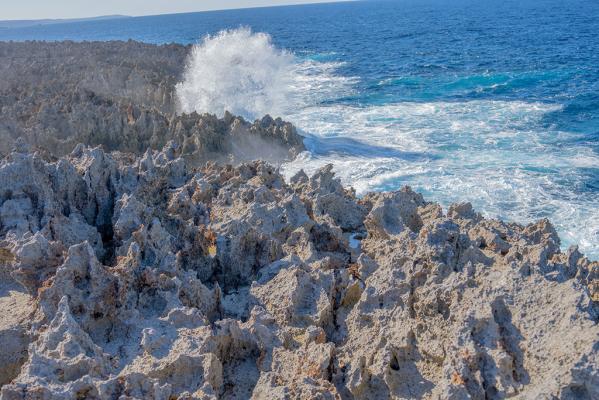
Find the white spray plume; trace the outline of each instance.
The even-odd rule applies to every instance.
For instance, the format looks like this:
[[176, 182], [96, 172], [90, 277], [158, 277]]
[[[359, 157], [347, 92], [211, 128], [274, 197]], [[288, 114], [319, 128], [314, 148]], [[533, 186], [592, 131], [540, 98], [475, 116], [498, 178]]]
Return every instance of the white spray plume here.
[[294, 70], [294, 56], [288, 52], [276, 48], [268, 34], [252, 32], [248, 27], [239, 29], [222, 31], [215, 35], [205, 37], [201, 43], [194, 46], [189, 57], [183, 79], [176, 87], [180, 111], [188, 113], [193, 111], [214, 113], [220, 115], [227, 111], [250, 118], [257, 118], [266, 114], [281, 115], [285, 112], [289, 99]]

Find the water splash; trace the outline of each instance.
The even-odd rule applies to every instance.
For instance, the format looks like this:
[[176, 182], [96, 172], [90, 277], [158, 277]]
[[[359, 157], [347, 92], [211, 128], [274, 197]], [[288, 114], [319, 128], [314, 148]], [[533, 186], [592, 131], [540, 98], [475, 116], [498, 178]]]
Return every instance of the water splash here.
[[[300, 169], [310, 173], [330, 162], [345, 185], [352, 185], [360, 195], [370, 191], [395, 190], [406, 184], [424, 194], [427, 199], [439, 202], [445, 206], [457, 201], [469, 201], [484, 215], [524, 223], [548, 217], [557, 228], [564, 247], [578, 243], [582, 251], [594, 259], [598, 258], [599, 228], [599, 200], [593, 193], [582, 189], [586, 183], [581, 169], [599, 165], [599, 156], [576, 140], [577, 133], [559, 131], [543, 122], [546, 115], [562, 110], [560, 105], [539, 102], [477, 100], [454, 102], [404, 102], [392, 104], [364, 106], [334, 105], [307, 107], [288, 118], [311, 135], [306, 140], [308, 151], [282, 168], [288, 177]], [[570, 145], [555, 145], [564, 142]]]
[[185, 72], [183, 81], [176, 86], [179, 107], [182, 112], [208, 112], [220, 115], [227, 111], [248, 117], [255, 117], [266, 114], [279, 114], [289, 102], [291, 80], [293, 72], [294, 56], [286, 51], [277, 49], [272, 43], [270, 36], [264, 33], [253, 33], [248, 27], [223, 31], [213, 36], [206, 36], [200, 44], [193, 46]]
[[[288, 176], [301, 168], [310, 173], [327, 163], [333, 163], [338, 177], [361, 193], [373, 190], [394, 190], [409, 184], [428, 198], [446, 206], [457, 201], [470, 201], [485, 215], [525, 223], [547, 216], [556, 226], [565, 246], [576, 243], [592, 258], [598, 258], [599, 228], [599, 201], [592, 192], [580, 189], [588, 184], [582, 170], [599, 166], [599, 156], [575, 138], [576, 133], [561, 131], [543, 122], [547, 116], [562, 111], [560, 104], [506, 100], [434, 101], [426, 95], [422, 101], [370, 102], [358, 93], [359, 79], [338, 73], [343, 64], [328, 56], [311, 55], [301, 56], [276, 48], [269, 35], [241, 28], [206, 37], [191, 53], [183, 81], [176, 87], [181, 111], [211, 112], [220, 115], [226, 110], [252, 119], [271, 114], [293, 122], [306, 137], [307, 152], [282, 168]], [[463, 78], [446, 90], [472, 90], [473, 86], [501, 83], [503, 78], [475, 77]], [[365, 100], [358, 105], [341, 100], [349, 96]]]
[[275, 116], [287, 116], [295, 110], [347, 93], [347, 89], [354, 83], [354, 79], [338, 76], [334, 72], [342, 64], [334, 62], [324, 62], [298, 57], [288, 51], [277, 48], [268, 34], [252, 32], [250, 28], [239, 28], [232, 30], [226, 30], [212, 36], [207, 36], [198, 44], [193, 47], [187, 63], [182, 82], [176, 85], [176, 92], [180, 111], [188, 113], [195, 111], [222, 115], [227, 111], [252, 119], [268, 114]]

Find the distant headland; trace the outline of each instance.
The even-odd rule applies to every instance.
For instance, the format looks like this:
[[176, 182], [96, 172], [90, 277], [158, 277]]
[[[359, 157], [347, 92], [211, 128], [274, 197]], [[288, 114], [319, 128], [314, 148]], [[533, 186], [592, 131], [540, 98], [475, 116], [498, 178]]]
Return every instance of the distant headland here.
[[116, 19], [131, 18], [131, 16], [116, 14], [118, 15], [110, 15], [91, 17], [85, 18], [63, 19], [49, 19], [27, 20], [0, 20], [0, 28], [8, 29], [13, 28], [19, 28], [43, 25], [61, 24], [66, 23], [83, 22]]

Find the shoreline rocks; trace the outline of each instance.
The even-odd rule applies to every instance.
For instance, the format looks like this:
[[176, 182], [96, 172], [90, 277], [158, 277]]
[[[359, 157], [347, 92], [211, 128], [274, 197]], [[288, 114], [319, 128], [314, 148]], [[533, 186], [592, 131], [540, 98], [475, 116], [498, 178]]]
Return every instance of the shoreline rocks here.
[[198, 165], [209, 160], [236, 164], [258, 158], [277, 164], [296, 155], [304, 149], [302, 138], [291, 124], [268, 116], [252, 123], [227, 113], [221, 118], [206, 114], [178, 114], [175, 84], [181, 80], [187, 56], [192, 47], [174, 44], [158, 46], [131, 41], [91, 42], [0, 42], [0, 74], [3, 78], [0, 84], [0, 156], [7, 155], [19, 140], [51, 157], [67, 156], [79, 142], [91, 146], [102, 146], [107, 151], [118, 151], [142, 154], [148, 147], [158, 151], [171, 140], [179, 143], [181, 155], [189, 162]]
[[[0, 391], [2, 399], [127, 398], [161, 399], [296, 398], [350, 399], [387, 398], [471, 399], [534, 398], [591, 399], [599, 397], [598, 262], [591, 262], [573, 248], [562, 254], [554, 228], [546, 219], [526, 226], [482, 218], [468, 203], [453, 205], [446, 211], [407, 187], [395, 192], [371, 193], [359, 199], [335, 178], [330, 166], [310, 177], [300, 172], [287, 183], [275, 167], [261, 160], [232, 166], [211, 162], [194, 169], [181, 158], [180, 145], [170, 141], [161, 151], [150, 150], [139, 156], [78, 145], [72, 154], [50, 161], [23, 146], [0, 162], [0, 236], [2, 283], [16, 288], [23, 310], [31, 310], [33, 316], [0, 329], [0, 338], [16, 326], [24, 343], [1, 342], [15, 354], [27, 349], [25, 357], [0, 358], [0, 369], [7, 377]], [[3, 317], [17, 303], [0, 301]]]
[[291, 124], [268, 116], [251, 123], [227, 113], [223, 116], [175, 113], [174, 85], [180, 78], [189, 46], [155, 46], [132, 42], [78, 43], [0, 43], [0, 142], [0, 230], [0, 400], [27, 399], [360, 399], [383, 398], [406, 399], [599, 399], [599, 263], [589, 261], [574, 247], [562, 253], [558, 234], [547, 219], [526, 226], [483, 218], [468, 202], [443, 209], [407, 187], [395, 192], [369, 193], [359, 199], [351, 188], [344, 188], [328, 165], [310, 176], [301, 171], [286, 183], [275, 165], [303, 150], [302, 138]]

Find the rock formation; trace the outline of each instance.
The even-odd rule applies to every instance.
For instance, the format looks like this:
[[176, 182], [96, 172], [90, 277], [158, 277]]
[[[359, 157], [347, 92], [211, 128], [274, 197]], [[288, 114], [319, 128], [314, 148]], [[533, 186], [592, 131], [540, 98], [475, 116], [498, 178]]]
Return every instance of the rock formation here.
[[135, 156], [81, 145], [64, 157], [50, 161], [21, 144], [0, 163], [0, 264], [3, 272], [0, 293], [1, 399], [233, 399], [361, 399], [384, 398], [411, 399], [594, 399], [599, 398], [599, 263], [586, 260], [575, 247], [561, 253], [557, 233], [546, 219], [526, 226], [481, 218], [469, 204], [455, 204], [446, 211], [407, 187], [397, 192], [369, 194], [359, 199], [336, 180], [329, 166], [310, 177], [301, 172], [286, 183], [275, 168], [262, 160], [233, 166], [211, 163], [193, 169], [181, 157], [184, 147], [169, 141], [162, 150]]
[[409, 188], [357, 198], [353, 190], [341, 186], [328, 165], [310, 177], [301, 171], [286, 183], [274, 165], [303, 149], [302, 140], [292, 125], [268, 116], [251, 123], [239, 117], [176, 113], [174, 85], [180, 78], [189, 47], [147, 45], [134, 42], [78, 43], [0, 43], [0, 153], [6, 156], [0, 164], [0, 399], [362, 399], [383, 398], [406, 399], [598, 399], [599, 391], [599, 263], [589, 261], [574, 247], [562, 253], [557, 233], [546, 219], [526, 226], [481, 218], [469, 204], [455, 204], [445, 211]]
[[278, 163], [304, 149], [302, 139], [291, 124], [267, 117], [250, 124], [242, 118], [226, 114], [221, 120], [212, 115], [176, 114], [175, 84], [181, 80], [186, 57], [191, 47], [173, 44], [158, 46], [130, 41], [126, 42], [56, 42], [0, 43], [0, 156], [6, 155], [19, 139], [54, 156], [67, 155], [79, 142], [94, 146], [101, 145], [108, 151], [116, 150], [141, 154], [148, 148], [161, 149], [169, 140], [175, 140], [181, 146], [184, 158], [195, 163], [211, 160], [228, 161], [235, 163], [259, 158]]

